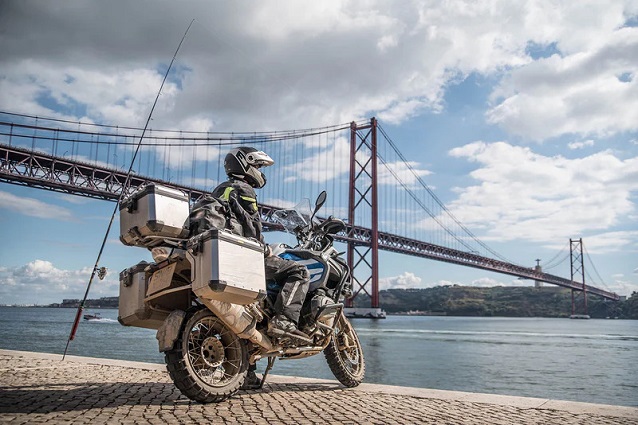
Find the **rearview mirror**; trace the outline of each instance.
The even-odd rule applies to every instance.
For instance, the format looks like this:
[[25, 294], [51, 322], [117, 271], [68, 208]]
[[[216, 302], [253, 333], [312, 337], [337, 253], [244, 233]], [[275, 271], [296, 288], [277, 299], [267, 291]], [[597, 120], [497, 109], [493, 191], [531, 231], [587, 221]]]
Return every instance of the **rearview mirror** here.
[[325, 202], [327, 198], [327, 194], [325, 190], [319, 194], [319, 195], [315, 203], [315, 210], [317, 211], [322, 207]]
[[319, 195], [316, 200], [315, 204], [315, 208], [314, 210], [310, 221], [311, 221], [312, 224], [312, 220], [318, 211], [323, 205], [326, 201], [327, 197], [327, 193], [324, 189]]

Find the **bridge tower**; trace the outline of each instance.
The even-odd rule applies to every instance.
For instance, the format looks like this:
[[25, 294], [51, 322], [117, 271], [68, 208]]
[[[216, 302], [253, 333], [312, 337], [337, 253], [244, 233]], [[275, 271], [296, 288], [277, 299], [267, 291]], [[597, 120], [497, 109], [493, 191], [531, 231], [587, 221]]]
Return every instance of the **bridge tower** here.
[[[585, 275], [582, 238], [576, 239], [570, 239], [570, 254], [571, 264], [570, 268], [571, 274], [571, 279], [572, 283], [582, 283], [582, 291], [578, 291], [574, 289], [571, 290], [571, 318], [589, 318], [587, 304], [587, 288], [585, 282]], [[576, 311], [577, 303], [582, 307], [582, 314], [577, 314]]]
[[[536, 259], [536, 266], [534, 267], [534, 271], [540, 274], [542, 273], [542, 267], [540, 264], [541, 259]], [[543, 282], [538, 280], [535, 280], [535, 288], [542, 288], [543, 286]]]
[[[377, 118], [372, 118], [369, 123], [362, 125], [352, 122], [350, 129], [350, 178], [348, 219], [350, 227], [347, 248], [347, 260], [353, 274], [353, 296], [346, 301], [346, 314], [356, 317], [385, 318], [385, 312], [379, 308], [378, 269], [379, 233], [378, 224], [377, 157]], [[370, 308], [354, 308], [354, 299], [362, 292], [370, 297], [371, 303]], [[355, 226], [368, 226], [370, 230], [368, 237], [358, 237]]]

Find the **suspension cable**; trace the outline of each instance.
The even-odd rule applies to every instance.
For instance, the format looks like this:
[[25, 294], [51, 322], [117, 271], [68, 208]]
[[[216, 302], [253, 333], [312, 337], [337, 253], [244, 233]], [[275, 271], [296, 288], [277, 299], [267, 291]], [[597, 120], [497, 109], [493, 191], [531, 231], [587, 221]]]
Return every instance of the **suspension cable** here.
[[561, 259], [554, 264], [548, 265], [543, 266], [543, 270], [546, 271], [556, 267], [561, 264], [565, 262], [569, 257], [570, 259], [570, 254], [568, 251]]
[[568, 249], [569, 245], [568, 243], [563, 245], [563, 246], [550, 260], [546, 261], [545, 266], [544, 264], [543, 269], [546, 269], [551, 268], [556, 266], [552, 264], [552, 263]]
[[395, 171], [391, 169], [386, 161], [377, 152], [377, 156], [382, 163], [395, 178], [406, 192], [428, 213], [432, 219], [436, 221], [439, 226], [443, 228], [447, 233], [472, 252], [472, 247], [467, 244], [461, 239], [450, 229], [446, 226], [438, 219], [436, 215], [432, 213], [428, 207], [421, 202], [418, 198], [398, 176]]
[[[182, 140], [186, 138], [192, 140], [209, 141], [213, 140], [251, 142], [257, 143], [291, 139], [295, 139], [349, 129], [351, 123], [344, 123], [327, 126], [298, 130], [270, 131], [258, 132], [223, 132], [172, 130], [152, 130], [162, 135], [154, 137], [146, 137], [152, 139]], [[16, 127], [30, 130], [57, 131], [65, 133], [108, 136], [115, 136], [114, 132], [77, 130], [38, 125], [24, 124], [6, 121], [0, 121], [0, 125], [8, 126], [12, 125]], [[126, 130], [131, 130], [138, 133], [144, 129], [129, 127], [66, 121], [61, 122], [70, 123], [86, 126], [93, 126], [107, 129]], [[0, 115], [4, 114], [8, 115], [47, 121], [62, 121], [57, 119], [37, 117], [0, 111]], [[177, 134], [172, 137], [162, 133], [172, 133]], [[47, 139], [37, 135], [37, 139]], [[137, 137], [137, 134], [131, 134], [130, 137]], [[124, 133], [118, 135], [124, 137]]]
[[[398, 149], [391, 139], [379, 124], [378, 127], [386, 139], [395, 151], [404, 164], [411, 172], [422, 186], [447, 215], [469, 236], [482, 247], [496, 257], [508, 263], [515, 264], [489, 247], [483, 242], [455, 217], [418, 174], [403, 155]], [[434, 218], [429, 209], [425, 210]], [[460, 241], [457, 236], [453, 235], [452, 236], [460, 242]], [[461, 242], [464, 246], [468, 247], [464, 242]]]
[[588, 252], [586, 248], [583, 243], [583, 249], [585, 253], [585, 255], [593, 269], [596, 275], [600, 280], [600, 284], [609, 290], [609, 288], [605, 283], [603, 279], [599, 273]]

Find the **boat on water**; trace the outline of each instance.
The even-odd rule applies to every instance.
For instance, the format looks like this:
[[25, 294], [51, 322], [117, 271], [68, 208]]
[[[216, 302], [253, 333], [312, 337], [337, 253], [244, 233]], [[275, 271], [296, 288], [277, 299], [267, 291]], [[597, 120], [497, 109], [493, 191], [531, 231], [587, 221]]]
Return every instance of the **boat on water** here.
[[345, 316], [349, 318], [359, 318], [382, 319], [386, 319], [386, 312], [380, 308], [345, 308], [344, 311]]
[[570, 319], [590, 319], [591, 317], [589, 315], [583, 314], [574, 314], [570, 316]]
[[94, 314], [84, 314], [83, 317], [86, 320], [95, 320], [102, 319], [102, 318], [99, 312]]

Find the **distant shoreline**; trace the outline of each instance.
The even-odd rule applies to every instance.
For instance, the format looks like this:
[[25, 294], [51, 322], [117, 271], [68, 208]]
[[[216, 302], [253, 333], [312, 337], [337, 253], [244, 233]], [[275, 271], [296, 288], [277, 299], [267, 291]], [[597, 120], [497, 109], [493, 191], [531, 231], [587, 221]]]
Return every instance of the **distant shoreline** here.
[[[417, 312], [410, 311], [406, 312], [397, 312], [385, 313], [389, 316], [410, 317], [451, 317], [458, 318], [463, 317], [470, 318], [492, 318], [496, 317], [505, 318], [523, 318], [536, 319], [540, 318], [549, 319], [566, 319], [570, 317], [556, 316], [552, 317], [548, 316], [492, 316], [470, 315], [451, 315], [444, 312]], [[72, 309], [77, 309], [79, 306], [43, 305], [0, 305], [0, 308], [49, 308]], [[119, 307], [111, 307], [107, 306], [103, 307], [92, 306], [90, 307], [85, 307], [84, 310], [117, 310]], [[593, 318], [591, 319], [608, 320], [637, 320], [630, 318], [607, 317], [603, 318]]]
[[[408, 289], [389, 289], [379, 291], [379, 306], [384, 310], [386, 315], [415, 316], [486, 317], [526, 317], [569, 318], [572, 314], [588, 315], [592, 318], [605, 319], [638, 319], [638, 292], [634, 292], [629, 298], [623, 297], [618, 301], [610, 301], [594, 295], [587, 296], [586, 310], [582, 298], [574, 307], [572, 303], [572, 294], [569, 289], [557, 287], [479, 287], [452, 285], [445, 285], [430, 288]], [[84, 309], [118, 309], [119, 297], [103, 297], [98, 299], [87, 299], [84, 303]], [[60, 303], [44, 305], [11, 305], [15, 307], [54, 308], [78, 308], [83, 301], [79, 299], [65, 299]], [[365, 295], [355, 298], [354, 307], [365, 308], [371, 305], [370, 297]]]
[[[0, 305], [0, 308], [55, 308], [76, 309], [80, 306], [69, 306], [47, 305]], [[113, 309], [117, 311], [118, 307], [106, 306], [102, 307], [94, 306], [88, 306], [83, 309]]]

